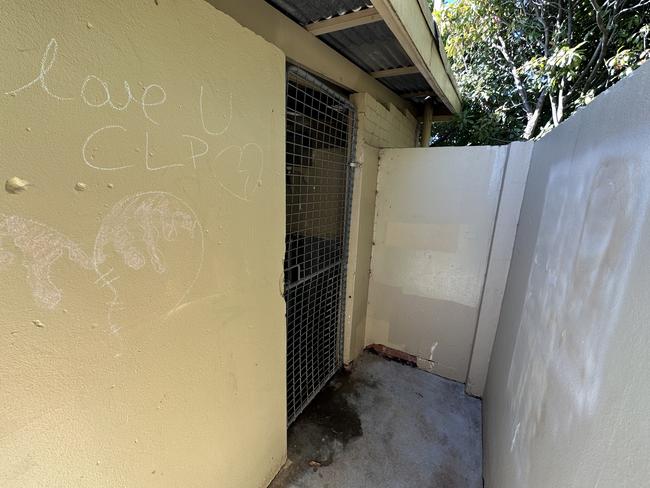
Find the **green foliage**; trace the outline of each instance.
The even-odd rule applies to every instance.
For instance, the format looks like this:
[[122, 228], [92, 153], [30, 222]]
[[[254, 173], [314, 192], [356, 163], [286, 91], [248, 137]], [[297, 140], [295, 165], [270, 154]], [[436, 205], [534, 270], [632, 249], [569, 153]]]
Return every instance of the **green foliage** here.
[[650, 0], [457, 0], [434, 12], [442, 33], [448, 57], [464, 103], [463, 111], [452, 122], [434, 124], [433, 145], [501, 144], [514, 140], [538, 137], [558, 124], [578, 108], [588, 103], [600, 92], [629, 73], [650, 57]]

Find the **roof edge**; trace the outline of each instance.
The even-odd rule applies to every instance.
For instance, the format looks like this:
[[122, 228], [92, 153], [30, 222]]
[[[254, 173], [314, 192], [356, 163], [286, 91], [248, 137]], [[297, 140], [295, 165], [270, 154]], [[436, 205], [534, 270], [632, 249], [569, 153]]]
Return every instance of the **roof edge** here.
[[373, 4], [420, 72], [425, 78], [435, 93], [451, 113], [458, 113], [461, 109], [461, 101], [455, 80], [448, 63], [434, 20], [427, 10], [422, 0], [372, 0]]

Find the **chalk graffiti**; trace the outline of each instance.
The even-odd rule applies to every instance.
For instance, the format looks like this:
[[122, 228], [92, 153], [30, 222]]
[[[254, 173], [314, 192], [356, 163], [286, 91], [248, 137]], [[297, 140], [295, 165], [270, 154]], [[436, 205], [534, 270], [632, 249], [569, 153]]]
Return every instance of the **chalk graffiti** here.
[[[235, 150], [238, 155], [236, 159], [237, 163], [234, 168], [236, 177], [240, 185], [239, 189], [234, 189], [220, 181], [219, 184], [223, 189], [236, 198], [243, 201], [248, 202], [251, 196], [262, 185], [262, 177], [264, 169], [264, 153], [262, 147], [255, 143], [249, 143], [242, 146], [231, 145], [219, 152], [214, 158], [216, 162], [225, 154], [231, 151]], [[252, 161], [246, 161], [247, 156], [253, 158]]]
[[5, 92], [5, 95], [15, 95], [38, 83], [42, 89], [46, 94], [59, 101], [72, 100], [74, 99], [70, 97], [62, 97], [53, 93], [50, 89], [47, 83], [47, 75], [51, 70], [55, 63], [58, 49], [58, 41], [53, 37], [49, 42], [44, 52], [40, 65], [39, 75], [31, 81], [20, 87], [10, 91]]
[[[169, 270], [169, 265], [165, 255], [164, 246], [175, 243], [180, 244], [184, 241], [198, 241], [194, 246], [195, 253], [190, 252], [190, 248], [183, 245], [183, 251], [186, 255], [181, 270], [185, 276], [176, 278], [181, 284], [175, 296], [169, 296], [167, 300], [163, 300], [171, 309], [179, 307], [197, 280], [202, 268], [204, 252], [203, 230], [197, 216], [188, 204], [178, 197], [166, 192], [149, 192], [138, 194], [125, 198], [116, 204], [108, 215], [104, 218], [96, 238], [94, 248], [94, 265], [98, 278], [96, 283], [112, 292], [112, 298], [108, 303], [108, 321], [113, 331], [120, 330], [115, 314], [127, 308], [133, 309], [133, 300], [124, 296], [116, 282], [120, 277], [115, 269], [121, 264], [111, 258], [116, 256], [127, 269], [137, 271], [145, 269], [148, 264], [156, 274], [161, 275]], [[144, 307], [148, 306], [149, 297], [144, 293], [147, 302]], [[179, 248], [175, 245], [174, 251], [179, 253]]]
[[106, 246], [110, 245], [131, 269], [141, 269], [148, 261], [156, 272], [160, 274], [166, 271], [165, 260], [160, 248], [161, 240], [171, 242], [178, 238], [180, 232], [185, 230], [190, 238], [194, 238], [200, 225], [194, 213], [185, 202], [167, 192], [148, 192], [125, 198], [116, 204], [103, 221], [95, 242], [94, 263], [101, 266], [106, 260]]
[[[222, 171], [219, 178], [212, 172], [218, 184], [226, 193], [239, 200], [248, 202], [261, 185], [264, 168], [264, 154], [261, 146], [253, 142], [248, 142], [241, 145], [229, 145], [214, 156], [210, 154], [212, 140], [208, 141], [187, 130], [176, 138], [189, 140], [189, 150], [186, 156], [160, 164], [152, 161], [154, 152], [150, 150], [152, 134], [148, 129], [142, 129], [142, 138], [144, 145], [144, 162], [132, 163], [132, 153], [125, 153], [118, 161], [96, 161], [97, 142], [108, 141], [120, 131], [125, 136], [131, 136], [130, 130], [123, 125], [113, 123], [94, 128], [83, 141], [81, 148], [81, 159], [86, 166], [99, 171], [121, 171], [140, 167], [151, 172], [192, 167], [195, 171], [199, 169], [201, 160], [213, 170], [218, 164]], [[138, 108], [145, 120], [156, 127], [161, 125], [160, 116], [153, 117], [152, 109], [166, 104], [169, 96], [163, 85], [156, 83], [142, 85], [143, 92], [139, 99], [134, 94], [128, 81], [123, 80], [124, 101], [119, 103], [114, 102], [109, 83], [95, 74], [88, 74], [81, 80], [78, 98], [59, 96], [50, 89], [48, 82], [57, 62], [59, 44], [56, 38], [52, 38], [43, 52], [38, 75], [31, 81], [17, 88], [3, 93], [14, 96], [32, 87], [39, 87], [46, 95], [59, 101], [68, 102], [74, 100], [94, 109], [108, 108], [120, 112], [125, 112], [131, 107]], [[220, 94], [220, 103], [208, 103], [207, 98], [221, 93], [216, 90], [209, 90], [200, 84], [198, 91], [197, 123], [208, 137], [217, 138], [225, 135], [231, 128], [234, 112], [232, 92], [225, 91]], [[232, 156], [232, 164], [221, 165], [223, 155]], [[223, 104], [227, 108], [220, 112], [218, 107]], [[208, 114], [208, 105], [214, 109]], [[140, 152], [140, 147], [135, 147], [135, 152]]]
[[[52, 265], [66, 254], [70, 262], [95, 274], [90, 280], [101, 289], [107, 290], [112, 294], [107, 304], [107, 320], [113, 333], [120, 329], [114, 314], [128, 307], [130, 314], [139, 311], [138, 306], [133, 306], [134, 299], [121, 290], [135, 285], [126, 271], [141, 272], [151, 268], [155, 276], [162, 276], [170, 271], [168, 255], [183, 253], [184, 258], [177, 267], [173, 282], [179, 285], [170, 287], [170, 280], [159, 278], [159, 285], [149, 278], [146, 285], [152, 290], [159, 286], [157, 303], [149, 304], [150, 296], [144, 293], [145, 303], [139, 307], [149, 316], [156, 312], [161, 316], [181, 305], [198, 278], [202, 268], [204, 252], [203, 229], [195, 213], [187, 203], [170, 193], [155, 191], [133, 195], [120, 200], [103, 220], [95, 239], [93, 253], [86, 253], [80, 245], [60, 232], [34, 220], [0, 214], [0, 270], [11, 266], [15, 260], [14, 248], [22, 255], [23, 265], [27, 270], [27, 279], [36, 303], [46, 309], [55, 309], [63, 297], [63, 290], [52, 281]], [[167, 307], [160, 310], [151, 310], [161, 304]]]
[[[79, 245], [61, 233], [45, 225], [35, 221], [17, 216], [9, 216], [0, 214], [0, 239], [4, 238], [10, 240], [15, 247], [21, 252], [23, 259], [22, 263], [27, 271], [27, 279], [37, 303], [47, 309], [54, 309], [62, 299], [62, 290], [51, 281], [51, 266], [66, 253], [69, 260], [88, 270], [93, 270], [94, 266], [91, 258], [83, 251]], [[14, 259], [14, 254], [3, 248], [3, 240], [0, 240], [0, 266], [5, 267], [11, 265]]]
[[[94, 108], [100, 108], [108, 104], [113, 109], [117, 111], [123, 111], [127, 109], [132, 101], [138, 103], [137, 99], [133, 96], [129, 83], [125, 80], [123, 83], [124, 89], [127, 95], [127, 100], [123, 105], [119, 106], [113, 103], [108, 83], [103, 80], [96, 75], [90, 74], [82, 81], [80, 96], [83, 102], [87, 105]], [[103, 94], [103, 100], [99, 103], [91, 101], [87, 93], [87, 88], [90, 81], [94, 81], [101, 86]]]
[[[197, 169], [197, 160], [202, 157], [209, 153], [209, 147], [208, 143], [204, 140], [198, 137], [186, 134], [182, 134], [181, 138], [182, 137], [190, 139], [191, 158], [194, 169]], [[203, 144], [203, 152], [199, 153], [195, 152], [194, 142], [198, 142]]]
[[172, 163], [165, 165], [154, 167], [149, 164], [149, 159], [152, 155], [150, 151], [149, 140], [149, 134], [148, 130], [145, 134], [145, 168], [150, 171], [156, 171], [176, 167], [181, 167], [186, 166], [182, 163]]
[[203, 129], [207, 134], [214, 136], [218, 136], [222, 135], [226, 133], [230, 127], [232, 120], [233, 111], [232, 94], [233, 93], [229, 94], [228, 101], [229, 99], [229, 111], [226, 117], [226, 121], [223, 128], [219, 130], [209, 130], [206, 125], [204, 110], [204, 88], [201, 84], [200, 90], [199, 101], [199, 107], [200, 117]]
[[120, 125], [107, 125], [94, 131], [88, 136], [83, 145], [81, 151], [83, 160], [86, 165], [94, 169], [104, 171], [112, 171], [124, 169], [132, 167], [134, 165], [124, 165], [112, 167], [98, 166], [94, 161], [94, 155], [88, 155], [87, 148], [91, 141], [99, 134], [110, 129], [118, 129], [126, 133], [127, 129]]
[[[163, 87], [157, 84], [150, 84], [144, 88], [144, 91], [142, 96], [141, 105], [142, 111], [146, 119], [155, 125], [159, 125], [159, 122], [155, 121], [150, 115], [147, 110], [147, 107], [152, 107], [162, 105], [167, 101], [167, 95]], [[162, 98], [156, 101], [151, 102], [147, 102], [147, 97], [151, 89], [156, 88], [162, 93]]]

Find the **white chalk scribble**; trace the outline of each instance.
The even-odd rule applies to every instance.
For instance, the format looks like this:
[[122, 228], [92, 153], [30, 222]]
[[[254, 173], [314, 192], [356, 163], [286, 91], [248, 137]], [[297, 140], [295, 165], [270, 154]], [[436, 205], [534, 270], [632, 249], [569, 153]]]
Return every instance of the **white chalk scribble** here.
[[251, 195], [256, 192], [261, 185], [264, 168], [264, 152], [261, 146], [256, 143], [247, 143], [242, 146], [232, 145], [228, 146], [219, 152], [214, 158], [215, 162], [220, 160], [220, 158], [229, 152], [235, 150], [237, 153], [235, 169], [235, 179], [239, 179], [239, 187], [236, 189], [219, 181], [219, 185], [226, 191], [234, 197], [238, 199], [246, 202], [250, 201]]
[[69, 260], [87, 270], [95, 269], [92, 259], [83, 251], [79, 245], [61, 233], [41, 223], [23, 217], [0, 214], [0, 267], [10, 266], [14, 260], [14, 254], [3, 247], [7, 245], [5, 240], [9, 240], [22, 254], [22, 263], [27, 271], [27, 278], [36, 302], [44, 308], [53, 309], [58, 305], [62, 298], [62, 290], [51, 281], [51, 266], [66, 253]]
[[[22, 255], [22, 263], [27, 271], [27, 280], [37, 304], [46, 309], [54, 310], [63, 298], [63, 291], [52, 279], [52, 266], [65, 255], [71, 262], [95, 275], [88, 281], [112, 294], [107, 304], [107, 319], [112, 331], [116, 333], [119, 328], [114, 316], [119, 311], [129, 308], [129, 313], [137, 313], [139, 309], [133, 303], [139, 301], [144, 313], [150, 318], [153, 312], [163, 316], [170, 310], [178, 309], [198, 278], [203, 264], [204, 240], [202, 227], [195, 213], [186, 202], [168, 192], [154, 191], [129, 196], [118, 202], [104, 219], [96, 236], [92, 254], [85, 252], [79, 244], [58, 231], [38, 222], [21, 216], [0, 214], [0, 271], [15, 264], [17, 254]], [[170, 266], [167, 258], [169, 253], [186, 253], [186, 259], [173, 261], [177, 264], [171, 271], [181, 274], [172, 278], [151, 278], [145, 281], [151, 293], [159, 293], [154, 303], [145, 291], [136, 298], [120, 290], [135, 286], [128, 271], [140, 272], [150, 269], [158, 276], [168, 273]]]
[[184, 202], [168, 193], [160, 192], [148, 192], [125, 198], [117, 203], [103, 221], [95, 243], [95, 264], [100, 265], [106, 261], [106, 246], [110, 244], [123, 259], [125, 264], [133, 269], [141, 269], [148, 261], [157, 273], [166, 272], [166, 264], [160, 248], [160, 241], [174, 241], [183, 230], [193, 239], [199, 224], [194, 213]]
[[[141, 105], [142, 111], [146, 119], [152, 123], [156, 125], [160, 125], [158, 121], [154, 120], [147, 111], [147, 107], [152, 107], [161, 105], [165, 103], [167, 98], [167, 94], [163, 87], [157, 84], [150, 84], [145, 87], [144, 90], [141, 101]], [[162, 96], [159, 100], [148, 102], [147, 97], [151, 89], [155, 88], [159, 90]]]
[[46, 94], [55, 99], [61, 101], [74, 99], [69, 97], [62, 97], [53, 93], [48, 86], [46, 79], [48, 74], [55, 63], [58, 49], [58, 41], [53, 37], [49, 42], [44, 52], [40, 65], [39, 75], [31, 81], [20, 87], [10, 91], [5, 92], [5, 95], [15, 95], [38, 83]]
[[[193, 165], [194, 169], [197, 169], [197, 162], [198, 158], [206, 155], [209, 151], [209, 147], [208, 143], [204, 140], [198, 137], [191, 135], [186, 134], [182, 134], [181, 137], [186, 138], [190, 140], [191, 158]], [[203, 151], [197, 154], [195, 150], [194, 143], [195, 141], [203, 144]]]
[[119, 288], [114, 282], [120, 278], [113, 269], [119, 264], [109, 259], [113, 255], [119, 258], [126, 267], [132, 270], [141, 270], [148, 266], [158, 275], [168, 272], [168, 264], [163, 248], [170, 243], [178, 243], [182, 239], [198, 240], [199, 250], [198, 262], [189, 258], [184, 268], [195, 268], [194, 274], [190, 277], [188, 286], [180, 292], [180, 297], [173, 299], [172, 308], [178, 307], [187, 295], [197, 279], [202, 267], [204, 248], [202, 227], [195, 213], [186, 202], [169, 193], [156, 191], [133, 195], [118, 202], [104, 219], [96, 238], [94, 250], [94, 265], [98, 277], [97, 284], [113, 292], [113, 297], [109, 303], [108, 318], [111, 327], [116, 330], [114, 314], [125, 306], [129, 299], [121, 297]]
[[202, 126], [204, 130], [207, 134], [215, 136], [219, 136], [225, 134], [228, 130], [232, 122], [233, 110], [232, 93], [230, 93], [228, 98], [229, 102], [229, 111], [226, 117], [226, 121], [223, 128], [216, 130], [211, 130], [207, 128], [205, 119], [204, 108], [204, 88], [201, 84], [200, 90], [199, 103], [199, 109]]
[[[100, 108], [106, 105], [117, 111], [123, 111], [127, 109], [132, 101], [139, 103], [137, 99], [133, 95], [129, 84], [126, 80], [122, 82], [126, 93], [126, 101], [121, 106], [114, 103], [109, 89], [108, 83], [97, 76], [93, 74], [89, 74], [82, 82], [80, 96], [82, 101], [87, 105], [94, 108]], [[103, 99], [99, 102], [94, 102], [89, 99], [87, 92], [87, 87], [92, 80], [101, 87], [103, 94]]]
[[156, 171], [169, 168], [176, 167], [181, 167], [186, 166], [182, 163], [173, 163], [156, 167], [150, 166], [149, 161], [150, 156], [152, 155], [150, 151], [149, 134], [148, 130], [145, 133], [145, 168], [150, 171]]
[[81, 150], [82, 154], [82, 158], [86, 165], [94, 169], [104, 171], [111, 171], [124, 169], [129, 168], [134, 165], [124, 165], [113, 167], [98, 166], [93, 160], [95, 156], [91, 155], [90, 158], [87, 153], [87, 147], [89, 143], [93, 140], [95, 136], [104, 131], [110, 129], [118, 129], [125, 133], [127, 129], [120, 125], [108, 125], [98, 129], [94, 131], [88, 136], [83, 145]]

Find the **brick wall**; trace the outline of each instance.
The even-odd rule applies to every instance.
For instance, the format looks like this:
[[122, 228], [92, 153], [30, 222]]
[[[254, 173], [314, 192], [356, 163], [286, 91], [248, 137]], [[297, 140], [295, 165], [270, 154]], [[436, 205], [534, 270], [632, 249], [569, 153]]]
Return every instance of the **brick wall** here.
[[352, 95], [351, 99], [358, 111], [358, 144], [362, 145], [364, 143], [379, 148], [415, 147], [415, 142], [417, 121], [409, 112], [405, 114], [391, 104], [388, 109], [367, 93], [358, 93]]

